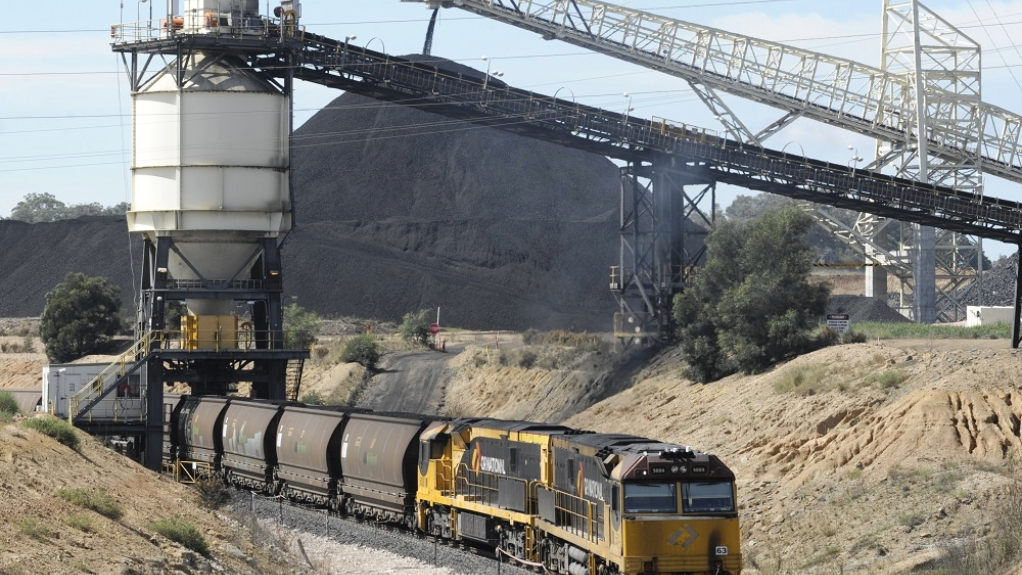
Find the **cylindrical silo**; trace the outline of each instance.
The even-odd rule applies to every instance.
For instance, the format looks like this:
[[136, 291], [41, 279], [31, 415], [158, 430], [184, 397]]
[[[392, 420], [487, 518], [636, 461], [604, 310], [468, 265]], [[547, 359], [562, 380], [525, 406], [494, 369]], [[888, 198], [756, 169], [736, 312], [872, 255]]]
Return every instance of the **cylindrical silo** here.
[[[290, 229], [292, 212], [288, 182], [289, 97], [277, 86], [253, 73], [243, 62], [230, 55], [213, 56], [199, 53], [180, 63], [173, 63], [133, 94], [134, 114], [132, 208], [128, 215], [128, 231], [141, 233], [155, 244], [158, 237], [168, 237], [174, 241], [166, 272], [171, 280], [191, 280], [205, 288], [248, 277], [247, 268], [259, 254], [262, 238], [280, 238]], [[188, 300], [189, 311], [197, 315], [229, 315], [234, 302], [220, 298]]]

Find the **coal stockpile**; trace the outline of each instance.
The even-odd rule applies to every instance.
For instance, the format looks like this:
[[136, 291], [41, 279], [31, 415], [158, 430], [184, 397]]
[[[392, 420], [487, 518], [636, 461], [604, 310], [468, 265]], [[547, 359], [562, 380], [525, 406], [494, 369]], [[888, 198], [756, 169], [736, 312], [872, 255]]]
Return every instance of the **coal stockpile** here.
[[1015, 288], [1018, 272], [1019, 256], [1017, 251], [1014, 255], [1001, 258], [993, 263], [992, 267], [984, 272], [982, 280], [982, 299], [977, 295], [970, 298], [968, 305], [1003, 306], [1014, 306], [1013, 301], [1015, 297]]
[[80, 272], [89, 275], [106, 277], [119, 287], [123, 310], [127, 315], [134, 307], [132, 255], [136, 272], [141, 264], [141, 245], [136, 238], [130, 248], [126, 222], [124, 216], [87, 216], [71, 220], [32, 224], [10, 220], [0, 221], [0, 285], [0, 317], [32, 317], [41, 315], [45, 305], [45, 295], [64, 279], [68, 272]]
[[852, 324], [864, 322], [885, 323], [902, 323], [911, 321], [893, 309], [882, 300], [870, 297], [847, 295], [834, 295], [827, 300], [826, 314], [849, 314], [849, 320]]
[[302, 305], [324, 314], [398, 320], [406, 312], [441, 307], [441, 323], [476, 328], [608, 330], [616, 305], [608, 288], [610, 266], [617, 263], [619, 244], [619, 181], [617, 168], [605, 158], [351, 94], [343, 94], [295, 132], [292, 176], [297, 208], [297, 227], [285, 249], [285, 289]]
[[[283, 248], [285, 302], [294, 296], [299, 304], [326, 317], [343, 316], [399, 321], [405, 313], [440, 306], [442, 323], [469, 328], [609, 330], [616, 304], [608, 287], [610, 266], [619, 262], [619, 180], [617, 168], [605, 158], [511, 134], [345, 93], [295, 131], [293, 142], [292, 185], [296, 206], [296, 227]], [[94, 218], [41, 224], [0, 221], [0, 237], [5, 242], [0, 254], [0, 316], [21, 317], [41, 314], [45, 294], [71, 270], [109, 277], [120, 287], [125, 313], [130, 315], [134, 301], [126, 225], [123, 218]], [[142, 247], [136, 235], [133, 244], [137, 261]]]

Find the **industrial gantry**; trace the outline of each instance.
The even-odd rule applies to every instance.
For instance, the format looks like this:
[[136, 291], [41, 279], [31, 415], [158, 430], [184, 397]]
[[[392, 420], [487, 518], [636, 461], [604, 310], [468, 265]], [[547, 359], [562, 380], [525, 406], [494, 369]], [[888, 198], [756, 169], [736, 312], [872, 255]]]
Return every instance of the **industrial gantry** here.
[[[247, 382], [255, 399], [296, 399], [305, 349], [286, 349], [283, 328], [281, 244], [292, 227], [292, 196], [289, 185], [292, 83], [288, 75], [263, 71], [257, 60], [282, 51], [280, 38], [296, 30], [300, 7], [296, 2], [282, 2], [273, 16], [260, 14], [258, 0], [185, 0], [182, 13], [176, 14], [170, 1], [162, 18], [113, 27], [113, 50], [122, 54], [129, 74], [133, 108], [132, 200], [127, 219], [129, 232], [141, 235], [144, 249], [136, 327], [136, 357], [145, 387], [145, 462], [158, 468], [161, 453], [162, 417], [164, 385], [187, 383], [193, 395], [225, 395]], [[181, 325], [167, 325], [170, 306], [181, 306]]]

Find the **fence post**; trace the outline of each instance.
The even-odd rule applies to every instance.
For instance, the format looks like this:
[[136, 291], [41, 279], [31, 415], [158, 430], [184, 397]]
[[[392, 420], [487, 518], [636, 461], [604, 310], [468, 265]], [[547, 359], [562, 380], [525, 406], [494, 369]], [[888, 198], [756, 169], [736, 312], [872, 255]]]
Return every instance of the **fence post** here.
[[279, 524], [282, 525], [284, 524], [283, 513], [283, 498], [278, 498], [279, 506]]
[[250, 492], [251, 497], [250, 512], [255, 515], [255, 492]]

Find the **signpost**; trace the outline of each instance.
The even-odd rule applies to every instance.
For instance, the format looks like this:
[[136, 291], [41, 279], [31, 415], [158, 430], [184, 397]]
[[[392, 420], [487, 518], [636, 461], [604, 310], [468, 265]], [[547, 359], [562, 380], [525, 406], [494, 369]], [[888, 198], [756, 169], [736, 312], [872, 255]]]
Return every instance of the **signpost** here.
[[850, 332], [850, 323], [849, 314], [827, 314], [826, 319], [828, 327], [837, 331], [842, 334]]

